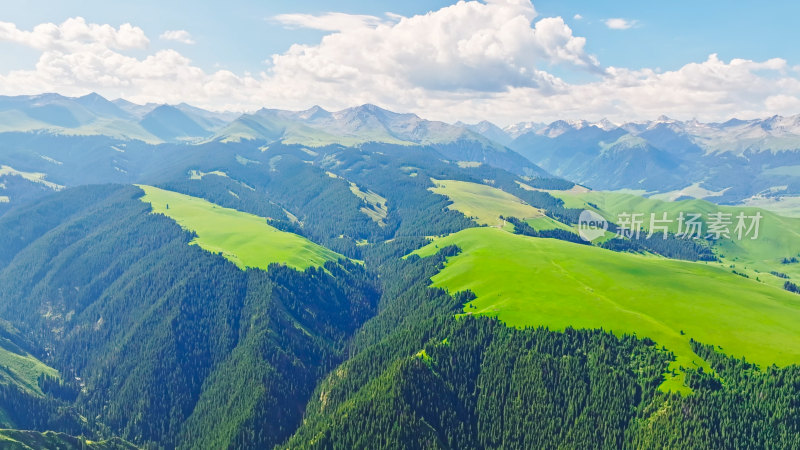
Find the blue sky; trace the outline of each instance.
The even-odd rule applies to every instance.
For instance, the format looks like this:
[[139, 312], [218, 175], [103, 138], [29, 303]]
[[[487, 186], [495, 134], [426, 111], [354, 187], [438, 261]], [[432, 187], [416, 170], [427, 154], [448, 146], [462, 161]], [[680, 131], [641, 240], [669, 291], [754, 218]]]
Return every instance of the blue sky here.
[[[139, 101], [188, 102], [215, 108], [251, 109], [260, 106], [299, 108], [318, 103], [333, 109], [364, 101], [441, 118], [474, 120], [487, 115], [499, 122], [606, 116], [619, 119], [647, 118], [659, 111], [682, 117], [716, 118], [799, 112], [797, 26], [792, 23], [800, 11], [799, 2], [774, 2], [757, 5], [744, 1], [662, 2], [622, 1], [561, 1], [495, 0], [454, 5], [451, 1], [256, 1], [232, 0], [216, 4], [192, 1], [92, 1], [24, 0], [3, 8], [0, 19], [12, 31], [0, 34], [0, 94], [55, 90], [72, 96], [91, 89], [110, 97], [123, 96]], [[89, 60], [88, 48], [62, 43], [39, 44], [35, 36], [22, 36], [41, 24], [63, 25], [67, 19], [81, 17], [88, 27], [108, 25], [117, 30], [127, 22], [142, 33], [146, 42], [109, 48], [120, 60], [119, 67]], [[363, 51], [362, 59], [372, 59], [370, 49], [401, 54], [395, 60], [365, 64], [348, 60], [348, 44]], [[330, 23], [358, 24], [357, 30], [319, 30], [312, 18], [340, 12]], [[446, 35], [431, 43], [419, 16], [431, 12]], [[476, 41], [464, 24], [488, 22], [485, 40]], [[541, 20], [551, 26], [537, 34], [510, 25], [523, 16], [532, 30]], [[445, 58], [453, 64], [452, 76], [442, 73], [447, 68], [426, 55], [454, 51]], [[196, 94], [187, 88], [170, 89], [168, 81], [184, 78], [183, 85], [196, 81]], [[188, 43], [163, 38], [165, 31], [182, 31]], [[421, 28], [399, 27], [399, 16], [416, 20]], [[485, 42], [485, 53], [470, 47], [464, 51], [453, 50], [469, 40], [473, 47]], [[308, 47], [302, 55], [288, 53], [294, 43]], [[225, 89], [252, 90], [239, 99]], [[144, 69], [163, 74], [162, 80], [142, 75]], [[732, 63], [733, 59], [753, 62], [744, 69]], [[757, 83], [750, 95], [735, 91]], [[780, 89], [770, 89], [768, 83], [780, 79]], [[333, 35], [335, 43], [326, 46], [322, 38]], [[492, 54], [491, 46], [499, 42], [503, 49]], [[175, 74], [166, 73], [170, 64], [181, 70]], [[651, 96], [635, 104], [631, 96]], [[297, 88], [304, 96], [283, 94]], [[361, 25], [386, 30], [361, 31]], [[395, 97], [386, 94], [387, 89], [403, 94]], [[706, 77], [707, 84], [690, 77]]]
[[[183, 48], [183, 53], [208, 70], [220, 66], [239, 71], [258, 71], [264, 69], [264, 60], [274, 53], [284, 52], [293, 43], [317, 43], [325, 33], [317, 30], [299, 29], [290, 30], [269, 19], [279, 14], [292, 13], [319, 14], [334, 11], [356, 14], [382, 15], [387, 12], [408, 15], [424, 13], [456, 2], [408, 0], [402, 2], [358, 1], [308, 1], [287, 1], [231, 0], [217, 5], [193, 0], [140, 0], [87, 0], [66, 2], [59, 0], [23, 0], [3, 9], [0, 20], [14, 22], [21, 28], [29, 29], [40, 23], [47, 22], [60, 23], [69, 17], [82, 16], [90, 22], [117, 25], [128, 22], [140, 27], [150, 35], [158, 36], [165, 30], [183, 29], [190, 32], [199, 45]], [[4, 57], [0, 62], [0, 68], [11, 68], [16, 64]], [[36, 61], [36, 52], [26, 51], [28, 61]], [[167, 47], [166, 43], [153, 42], [152, 48]], [[11, 50], [12, 46], [7, 45], [0, 48]]]

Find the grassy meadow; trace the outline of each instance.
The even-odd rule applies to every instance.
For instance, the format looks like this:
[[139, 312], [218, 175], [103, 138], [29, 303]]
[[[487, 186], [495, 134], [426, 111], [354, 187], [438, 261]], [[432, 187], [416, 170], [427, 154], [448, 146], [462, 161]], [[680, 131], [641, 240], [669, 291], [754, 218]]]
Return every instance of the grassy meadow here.
[[320, 267], [327, 261], [337, 261], [342, 256], [301, 236], [279, 230], [269, 225], [265, 218], [217, 205], [202, 199], [149, 186], [139, 186], [146, 194], [141, 200], [151, 204], [154, 213], [161, 213], [175, 220], [182, 228], [195, 232], [197, 237], [191, 242], [210, 252], [219, 253], [243, 269], [248, 267], [265, 269], [272, 263], [284, 264], [295, 269], [303, 270], [309, 267]]
[[453, 202], [448, 208], [461, 212], [481, 225], [497, 226], [503, 224], [500, 215], [525, 219], [543, 217], [542, 211], [527, 204], [517, 197], [499, 189], [485, 185], [463, 181], [431, 179], [436, 187], [429, 188], [434, 193], [446, 196]]
[[39, 376], [43, 374], [52, 377], [58, 378], [59, 374], [57, 370], [50, 367], [40, 361], [33, 356], [24, 352], [13, 351], [0, 347], [0, 383], [17, 385], [24, 391], [37, 395], [43, 395], [38, 383]]
[[708, 368], [708, 364], [691, 350], [689, 338], [720, 347], [723, 352], [762, 365], [800, 363], [800, 298], [783, 290], [734, 275], [716, 266], [627, 253], [618, 253], [594, 247], [578, 245], [558, 240], [524, 237], [493, 228], [472, 228], [436, 240], [414, 253], [424, 257], [434, 253], [444, 246], [458, 245], [463, 253], [449, 259], [445, 268], [432, 279], [433, 285], [454, 292], [470, 289], [478, 297], [464, 308], [464, 313], [494, 316], [514, 327], [543, 326], [559, 330], [566, 328], [601, 328], [619, 334], [634, 334], [652, 339], [674, 353], [677, 359], [672, 366], [676, 376], [668, 376], [662, 388], [685, 391], [679, 366]]
[[[732, 233], [732, 239], [721, 239], [714, 244], [715, 253], [722, 258], [724, 266], [775, 286], [781, 286], [785, 280], [769, 274], [774, 271], [787, 274], [795, 283], [800, 283], [800, 264], [781, 264], [784, 258], [796, 257], [800, 260], [800, 218], [785, 217], [756, 207], [725, 206], [717, 205], [704, 200], [687, 200], [671, 202], [647, 198], [632, 194], [611, 192], [593, 191], [584, 193], [553, 192], [552, 194], [564, 200], [567, 207], [593, 209], [608, 220], [615, 221], [620, 213], [644, 213], [644, 229], [649, 228], [650, 213], [656, 213], [658, 218], [665, 211], [669, 218], [676, 219], [679, 213], [701, 213], [705, 219], [706, 214], [720, 212], [729, 213], [734, 219], [741, 211], [750, 216], [760, 212], [761, 216], [758, 239], [745, 238], [739, 241]], [[671, 231], [677, 231], [677, 221], [671, 225]]]

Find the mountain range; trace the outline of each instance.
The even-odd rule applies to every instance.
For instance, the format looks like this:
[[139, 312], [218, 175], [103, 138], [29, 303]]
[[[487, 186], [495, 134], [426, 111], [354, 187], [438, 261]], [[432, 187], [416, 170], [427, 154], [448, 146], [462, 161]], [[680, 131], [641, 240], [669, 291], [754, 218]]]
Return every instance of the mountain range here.
[[547, 125], [520, 123], [501, 130], [483, 125], [470, 128], [494, 139], [506, 141], [508, 146], [551, 173], [595, 189], [606, 190], [626, 189], [673, 200], [686, 197], [705, 198], [721, 203], [755, 203], [774, 206], [784, 199], [794, 200], [800, 192], [800, 115], [788, 117], [774, 116], [766, 119], [750, 120], [732, 119], [723, 123], [701, 123], [695, 120], [684, 122], [662, 116], [654, 121], [614, 124], [605, 119], [598, 122], [558, 120]]
[[[187, 105], [138, 105], [122, 99], [110, 101], [97, 94], [73, 98], [52, 93], [32, 96], [0, 97], [0, 143], [6, 133], [44, 133], [54, 135], [112, 138], [123, 143], [137, 141], [152, 145], [256, 141], [265, 146], [278, 142], [315, 148], [331, 145], [357, 146], [367, 143], [380, 143], [432, 147], [449, 160], [470, 163], [484, 163], [526, 175], [542, 176], [549, 173], [598, 190], [630, 190], [644, 195], [675, 200], [686, 197], [703, 198], [726, 204], [753, 204], [793, 212], [800, 193], [800, 115], [750, 120], [733, 119], [720, 123], [675, 120], [664, 116], [652, 121], [617, 124], [605, 119], [594, 122], [583, 120], [558, 120], [551, 123], [521, 122], [502, 128], [488, 121], [471, 124], [430, 121], [413, 114], [392, 112], [369, 104], [337, 111], [328, 111], [318, 106], [302, 111], [289, 111], [265, 108], [251, 113], [215, 112]], [[47, 166], [32, 165], [22, 168], [11, 165], [16, 170], [48, 174]]]

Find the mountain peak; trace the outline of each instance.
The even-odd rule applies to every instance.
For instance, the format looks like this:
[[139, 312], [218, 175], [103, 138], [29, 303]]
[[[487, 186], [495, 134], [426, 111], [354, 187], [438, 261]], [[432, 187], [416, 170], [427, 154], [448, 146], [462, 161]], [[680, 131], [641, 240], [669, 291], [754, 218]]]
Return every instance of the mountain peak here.
[[503, 128], [503, 131], [507, 134], [513, 139], [518, 137], [529, 132], [535, 132], [540, 130], [547, 125], [541, 123], [535, 122], [519, 122], [517, 123]]
[[605, 131], [609, 131], [620, 127], [616, 124], [610, 121], [606, 118], [602, 118], [601, 120], [592, 124], [592, 125]]
[[152, 114], [154, 114], [168, 112], [180, 112], [178, 108], [174, 106], [167, 104], [161, 104], [157, 106], [147, 115]]
[[298, 112], [297, 116], [301, 119], [306, 120], [312, 120], [330, 117], [331, 113], [318, 105], [315, 105], [310, 108], [306, 110]]
[[109, 102], [106, 98], [95, 92], [91, 92], [91, 93], [85, 95], [78, 98], [79, 100], [92, 101], [98, 101]]

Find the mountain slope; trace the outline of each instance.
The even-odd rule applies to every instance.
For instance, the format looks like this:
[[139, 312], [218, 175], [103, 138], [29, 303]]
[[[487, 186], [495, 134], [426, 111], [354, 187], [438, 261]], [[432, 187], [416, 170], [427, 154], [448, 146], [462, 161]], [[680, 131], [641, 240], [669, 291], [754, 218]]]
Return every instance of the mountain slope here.
[[512, 142], [513, 137], [499, 127], [488, 121], [482, 121], [475, 124], [466, 124], [458, 121], [455, 126], [461, 126], [467, 129], [483, 136], [490, 140], [498, 143], [507, 147]]
[[[436, 241], [418, 252], [422, 257], [450, 245], [458, 245], [463, 253], [450, 259], [448, 267], [433, 278], [433, 285], [455, 292], [470, 289], [478, 298], [466, 306], [464, 312], [495, 316], [512, 326], [547, 326], [553, 329], [576, 328], [604, 328], [619, 333], [634, 333], [641, 337], [648, 337], [676, 354], [678, 359], [673, 367], [709, 367], [691, 350], [690, 339], [721, 346], [726, 353], [765, 366], [772, 364], [786, 365], [800, 363], [800, 346], [790, 346], [787, 342], [800, 342], [800, 305], [793, 294], [740, 277], [717, 267], [708, 267], [704, 264], [654, 259], [650, 257], [620, 253], [555, 240], [529, 238], [490, 228], [468, 229]], [[671, 388], [681, 388], [677, 380], [666, 385]], [[712, 328], [706, 326], [711, 317], [716, 325]], [[750, 317], [760, 317], [759, 324], [751, 322]]]
[[671, 357], [650, 340], [628, 335], [618, 337], [599, 330], [567, 329], [562, 333], [540, 328], [515, 329], [489, 317], [455, 316], [473, 297], [468, 292], [451, 297], [439, 289], [429, 288], [429, 279], [444, 268], [445, 260], [462, 257], [454, 247], [440, 247], [440, 252], [422, 259], [412, 256], [404, 260], [387, 262], [380, 270], [386, 285], [380, 314], [366, 323], [354, 340], [354, 355], [331, 373], [320, 383], [308, 406], [304, 422], [284, 448], [397, 448], [550, 448], [562, 445], [597, 448], [674, 448], [723, 447], [730, 444], [746, 447], [798, 445], [798, 425], [785, 405], [798, 395], [799, 366], [758, 369], [744, 362], [715, 353], [714, 348], [693, 343], [691, 350], [708, 362], [715, 373], [687, 368], [686, 380], [694, 393], [688, 396], [664, 394], [657, 389]]
[[139, 124], [146, 130], [153, 135], [164, 141], [175, 141], [205, 138], [213, 133], [209, 130], [205, 129], [188, 115], [177, 108], [165, 104], [154, 109], [142, 118]]
[[[193, 237], [164, 215], [151, 214], [149, 205], [139, 199], [143, 192], [136, 187], [108, 186], [71, 189], [55, 194], [52, 200], [62, 208], [37, 210], [43, 218], [24, 210], [0, 220], [2, 235], [23, 237], [0, 267], [0, 314], [26, 334], [38, 336], [37, 345], [47, 349], [47, 363], [64, 373], [81, 378], [87, 386], [72, 404], [117, 434], [141, 444], [157, 442], [161, 445], [194, 447], [213, 442], [223, 446], [272, 446], [282, 441], [295, 428], [317, 379], [333, 364], [342, 359], [346, 337], [373, 311], [376, 294], [373, 281], [358, 264], [326, 262], [325, 269], [310, 268], [303, 272], [273, 264], [268, 270], [241, 270], [221, 256], [188, 244]], [[253, 383], [252, 374], [257, 374], [261, 388], [236, 391], [242, 400], [221, 407], [233, 398], [227, 386]], [[35, 228], [30, 220], [43, 224]]]

